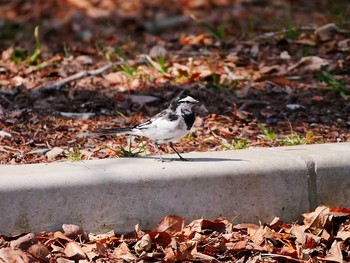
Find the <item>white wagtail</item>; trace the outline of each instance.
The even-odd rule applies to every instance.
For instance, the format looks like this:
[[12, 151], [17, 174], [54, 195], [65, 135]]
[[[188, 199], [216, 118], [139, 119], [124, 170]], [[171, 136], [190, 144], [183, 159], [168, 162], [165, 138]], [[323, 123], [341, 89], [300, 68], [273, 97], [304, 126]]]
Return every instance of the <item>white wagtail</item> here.
[[182, 161], [187, 161], [187, 159], [183, 158], [174, 147], [173, 143], [186, 135], [190, 130], [195, 120], [195, 115], [192, 111], [192, 107], [199, 102], [190, 96], [178, 96], [170, 104], [168, 108], [160, 112], [150, 119], [142, 123], [132, 127], [103, 129], [97, 132], [98, 135], [123, 134], [142, 136], [146, 137], [154, 141], [161, 161], [163, 161], [158, 145], [166, 143], [172, 148]]

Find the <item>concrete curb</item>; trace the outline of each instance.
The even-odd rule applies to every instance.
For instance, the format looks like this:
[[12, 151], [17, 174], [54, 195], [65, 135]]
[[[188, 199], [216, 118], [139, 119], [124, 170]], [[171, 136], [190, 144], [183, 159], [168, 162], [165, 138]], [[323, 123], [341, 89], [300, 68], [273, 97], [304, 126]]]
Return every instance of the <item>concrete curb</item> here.
[[273, 148], [259, 148], [247, 150], [185, 154], [186, 158], [192, 159], [191, 163], [177, 161], [160, 163], [152, 157], [112, 159], [13, 166], [0, 166], [0, 233], [7, 234], [45, 230], [58, 230], [64, 222], [81, 225], [88, 232], [99, 232], [113, 229], [119, 232], [131, 231], [136, 223], [140, 223], [142, 229], [153, 228], [165, 215], [174, 214], [185, 217], [189, 220], [202, 217], [210, 219], [222, 216], [236, 218], [234, 222], [269, 222], [276, 215], [287, 221], [297, 220], [301, 213], [311, 210], [320, 204], [345, 207], [350, 207], [350, 143], [329, 144]]

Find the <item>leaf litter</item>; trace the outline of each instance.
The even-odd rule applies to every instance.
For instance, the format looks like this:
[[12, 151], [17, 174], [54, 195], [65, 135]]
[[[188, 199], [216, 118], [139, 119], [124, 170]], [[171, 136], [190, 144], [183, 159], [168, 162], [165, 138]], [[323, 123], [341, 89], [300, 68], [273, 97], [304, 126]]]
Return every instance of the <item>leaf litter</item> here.
[[[87, 138], [81, 135], [103, 128], [134, 125], [149, 118], [167, 106], [170, 100], [184, 91], [203, 103], [196, 110], [198, 118], [192, 131], [177, 147], [181, 152], [198, 151], [229, 150], [261, 146], [265, 147], [310, 143], [343, 142], [350, 140], [349, 76], [349, 29], [346, 23], [336, 23], [340, 15], [330, 14], [330, 10], [339, 10], [342, 0], [337, 5], [282, 1], [264, 6], [265, 1], [176, 1], [166, 4], [156, 1], [62, 1], [66, 4], [55, 1], [40, 4], [29, 2], [25, 5], [17, 0], [0, 5], [5, 21], [1, 26], [5, 35], [0, 44], [2, 52], [0, 63], [0, 164], [18, 164], [103, 158], [155, 154], [154, 146], [145, 139], [118, 137]], [[109, 23], [104, 22], [112, 16]], [[282, 28], [275, 28], [278, 23]]]
[[159, 222], [154, 230], [141, 230], [138, 224], [133, 232], [121, 234], [113, 231], [101, 234], [86, 233], [80, 226], [63, 224], [63, 231], [51, 232], [30, 233], [17, 236], [10, 236], [0, 235], [0, 259], [5, 261], [10, 259], [19, 262], [71, 262], [70, 260], [78, 262], [220, 262], [348, 262], [350, 258], [349, 250], [350, 244], [350, 210], [323, 206], [318, 206], [315, 211], [303, 214], [304, 219], [301, 225], [297, 222], [286, 223], [276, 216], [270, 223], [259, 224], [245, 223], [234, 224], [234, 221], [222, 217], [213, 220], [197, 219], [187, 224], [184, 217], [169, 215]]

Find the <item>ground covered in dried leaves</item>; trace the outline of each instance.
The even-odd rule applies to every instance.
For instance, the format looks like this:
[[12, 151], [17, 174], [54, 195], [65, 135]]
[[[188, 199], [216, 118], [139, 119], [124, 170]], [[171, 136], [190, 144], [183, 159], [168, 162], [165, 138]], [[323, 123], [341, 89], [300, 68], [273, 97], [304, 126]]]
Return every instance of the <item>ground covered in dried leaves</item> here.
[[155, 230], [149, 231], [141, 230], [138, 224], [134, 232], [126, 234], [116, 234], [112, 231], [101, 234], [87, 234], [80, 226], [64, 224], [63, 231], [51, 232], [31, 233], [10, 237], [0, 235], [0, 260], [14, 262], [55, 262], [60, 263], [81, 262], [340, 262], [350, 262], [350, 210], [320, 206], [313, 212], [303, 214], [303, 224], [282, 222], [277, 216], [271, 223], [258, 225], [247, 223], [233, 224], [230, 220], [223, 218], [213, 220], [199, 219], [186, 224], [184, 218], [175, 216], [166, 216], [158, 225]]
[[99, 1], [53, 0], [36, 2], [16, 0], [1, 2], [0, 12], [6, 14], [1, 18], [0, 99], [0, 164], [16, 164], [142, 155], [155, 154], [153, 144], [142, 138], [109, 137], [85, 138], [81, 135], [101, 128], [128, 126], [145, 120], [167, 106], [170, 100], [183, 91], [203, 103], [195, 110], [199, 116], [192, 131], [177, 147], [180, 152], [197, 151], [231, 150], [251, 147], [349, 141], [350, 114], [349, 94], [350, 46], [349, 5], [347, 1], [285, 1], [225, 0], [218, 1], [200, 0], [172, 1], [166, 4], [161, 1]]

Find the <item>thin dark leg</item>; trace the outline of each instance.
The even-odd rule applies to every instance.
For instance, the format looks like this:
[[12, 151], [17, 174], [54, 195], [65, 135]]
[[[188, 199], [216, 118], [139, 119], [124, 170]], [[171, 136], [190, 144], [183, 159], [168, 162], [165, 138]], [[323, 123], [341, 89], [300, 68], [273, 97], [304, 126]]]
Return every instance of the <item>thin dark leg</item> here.
[[183, 158], [174, 147], [171, 141], [169, 144], [169, 145], [175, 152], [179, 157], [181, 161], [188, 161], [188, 159]]

